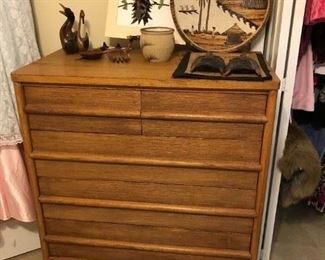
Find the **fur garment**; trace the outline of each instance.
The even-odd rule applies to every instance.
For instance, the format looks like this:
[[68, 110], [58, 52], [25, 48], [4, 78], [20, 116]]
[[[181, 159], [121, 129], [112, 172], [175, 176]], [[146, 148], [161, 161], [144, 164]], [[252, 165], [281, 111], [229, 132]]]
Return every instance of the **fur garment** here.
[[279, 160], [278, 165], [283, 177], [281, 187], [281, 203], [283, 207], [288, 207], [312, 195], [316, 189], [320, 181], [321, 173], [321, 165], [319, 156], [316, 150], [302, 129], [294, 122], [290, 124], [284, 150], [283, 157]]

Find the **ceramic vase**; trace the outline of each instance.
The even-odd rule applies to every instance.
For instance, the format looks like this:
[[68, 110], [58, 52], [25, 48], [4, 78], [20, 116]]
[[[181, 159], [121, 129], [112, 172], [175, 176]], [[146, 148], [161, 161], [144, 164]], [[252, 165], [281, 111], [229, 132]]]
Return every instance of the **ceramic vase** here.
[[147, 61], [155, 63], [164, 62], [169, 60], [173, 52], [175, 44], [174, 33], [174, 29], [166, 27], [147, 27], [147, 28], [141, 28], [140, 45], [144, 57]]

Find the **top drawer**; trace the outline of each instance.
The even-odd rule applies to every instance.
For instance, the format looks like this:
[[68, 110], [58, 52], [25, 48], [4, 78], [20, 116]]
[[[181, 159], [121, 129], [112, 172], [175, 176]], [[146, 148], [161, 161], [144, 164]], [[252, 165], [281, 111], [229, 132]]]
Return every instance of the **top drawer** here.
[[197, 119], [210, 120], [227, 118], [233, 121], [237, 119], [242, 119], [242, 121], [262, 121], [265, 117], [266, 111], [267, 95], [263, 93], [233, 92], [180, 92], [172, 91], [168, 92], [162, 91], [143, 91], [142, 96], [142, 116], [148, 118], [172, 118]]
[[25, 85], [26, 111], [32, 113], [66, 114], [101, 116], [107, 116], [140, 117], [140, 91], [105, 89], [76, 87], [74, 86], [68, 87], [44, 86], [39, 86]]

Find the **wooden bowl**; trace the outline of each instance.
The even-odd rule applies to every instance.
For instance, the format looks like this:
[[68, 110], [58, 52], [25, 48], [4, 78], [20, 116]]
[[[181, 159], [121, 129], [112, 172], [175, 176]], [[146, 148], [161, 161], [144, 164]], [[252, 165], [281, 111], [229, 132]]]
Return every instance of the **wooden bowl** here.
[[92, 60], [98, 59], [102, 57], [102, 55], [107, 51], [97, 50], [90, 50], [86, 51], [80, 52], [80, 54], [83, 59]]

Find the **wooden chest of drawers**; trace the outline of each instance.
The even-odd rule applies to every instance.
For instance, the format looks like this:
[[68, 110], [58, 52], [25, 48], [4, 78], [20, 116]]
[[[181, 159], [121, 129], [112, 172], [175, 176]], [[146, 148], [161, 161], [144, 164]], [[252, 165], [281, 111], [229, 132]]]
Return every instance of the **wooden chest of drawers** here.
[[167, 64], [146, 64], [138, 53], [133, 54], [131, 64], [110, 64], [105, 59], [92, 62], [81, 60], [76, 56], [66, 56], [60, 51], [17, 71], [13, 75], [24, 141], [25, 155], [36, 207], [44, 259], [160, 259], [187, 260], [256, 259], [259, 238], [278, 81], [273, 74], [273, 81], [259, 82], [212, 81], [200, 80], [175, 80], [170, 77], [180, 58], [176, 56]]

